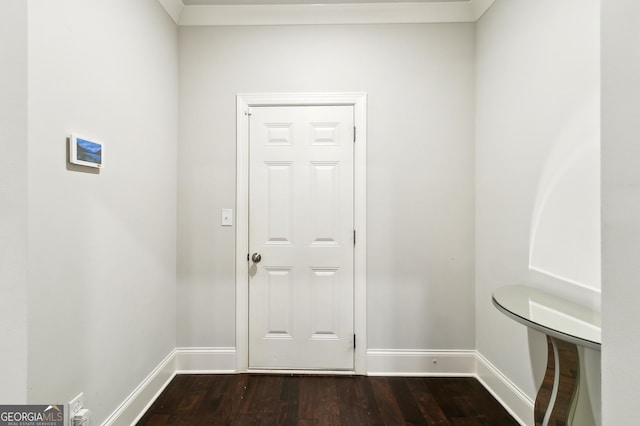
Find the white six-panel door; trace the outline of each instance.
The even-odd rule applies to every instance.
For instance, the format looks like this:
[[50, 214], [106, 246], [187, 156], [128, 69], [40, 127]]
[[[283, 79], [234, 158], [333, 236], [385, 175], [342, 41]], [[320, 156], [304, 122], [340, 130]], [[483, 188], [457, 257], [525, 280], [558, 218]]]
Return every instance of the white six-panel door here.
[[249, 135], [249, 249], [252, 256], [249, 262], [249, 367], [259, 369], [301, 369], [352, 370], [354, 366], [354, 149], [354, 106], [265, 106], [251, 108]]

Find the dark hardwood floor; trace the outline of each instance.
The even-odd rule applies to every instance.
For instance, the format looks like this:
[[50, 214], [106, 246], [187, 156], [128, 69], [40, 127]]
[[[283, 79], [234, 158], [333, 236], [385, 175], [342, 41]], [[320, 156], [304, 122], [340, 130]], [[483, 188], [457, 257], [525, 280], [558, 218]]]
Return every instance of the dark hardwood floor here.
[[404, 377], [330, 376], [233, 374], [229, 375], [177, 375], [137, 424], [146, 426], [159, 425], [375, 425], [438, 425], [467, 426], [474, 425], [505, 426], [518, 424], [475, 378], [426, 378]]

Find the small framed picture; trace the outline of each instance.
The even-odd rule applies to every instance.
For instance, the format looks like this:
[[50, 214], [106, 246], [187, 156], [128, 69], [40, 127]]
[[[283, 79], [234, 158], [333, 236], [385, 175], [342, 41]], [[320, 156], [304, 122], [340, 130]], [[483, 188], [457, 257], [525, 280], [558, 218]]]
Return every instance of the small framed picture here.
[[104, 144], [97, 140], [91, 138], [87, 138], [73, 133], [70, 138], [70, 162], [74, 164], [90, 167], [99, 168], [104, 168]]

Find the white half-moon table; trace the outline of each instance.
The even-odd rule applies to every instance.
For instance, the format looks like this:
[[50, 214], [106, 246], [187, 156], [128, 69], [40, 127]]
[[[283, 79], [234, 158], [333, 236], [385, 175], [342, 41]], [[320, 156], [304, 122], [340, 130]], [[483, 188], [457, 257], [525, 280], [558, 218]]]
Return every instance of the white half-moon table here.
[[559, 425], [572, 425], [580, 384], [580, 361], [577, 345], [599, 351], [601, 346], [601, 324], [600, 313], [583, 306], [537, 289], [522, 285], [511, 285], [496, 289], [491, 297], [495, 307], [510, 318], [531, 328], [546, 334], [548, 347], [547, 369], [541, 386], [536, 397], [534, 415], [536, 426]]

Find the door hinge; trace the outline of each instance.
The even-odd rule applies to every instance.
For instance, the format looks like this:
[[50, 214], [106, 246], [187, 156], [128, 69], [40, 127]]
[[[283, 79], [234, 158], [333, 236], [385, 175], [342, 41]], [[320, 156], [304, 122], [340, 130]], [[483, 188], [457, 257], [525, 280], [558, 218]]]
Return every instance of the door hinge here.
[[355, 248], [356, 245], [356, 230], [354, 230], [353, 233], [353, 242]]
[[248, 263], [250, 259], [250, 255], [248, 252], [247, 257], [247, 261]]
[[353, 337], [353, 348], [356, 349], [356, 334], [354, 334]]
[[353, 130], [353, 141], [355, 144], [356, 140], [356, 128], [354, 125]]

